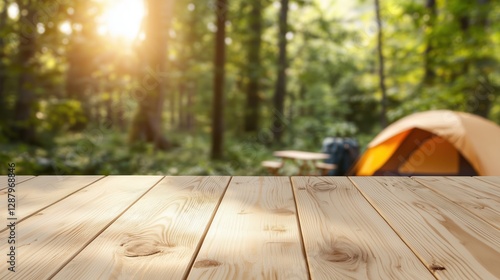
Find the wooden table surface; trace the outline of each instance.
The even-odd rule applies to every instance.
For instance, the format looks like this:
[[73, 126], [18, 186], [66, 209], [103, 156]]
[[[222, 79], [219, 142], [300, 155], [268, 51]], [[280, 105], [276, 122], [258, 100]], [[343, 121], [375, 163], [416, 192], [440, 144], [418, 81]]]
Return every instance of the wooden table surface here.
[[6, 177], [0, 175], [0, 217], [4, 223], [0, 233], [0, 252], [3, 257], [0, 274], [1, 279], [308, 279], [500, 279], [500, 177], [195, 177], [131, 176], [57, 176], [19, 177], [16, 193], [16, 272], [7, 271], [8, 243]]
[[273, 153], [274, 156], [283, 158], [287, 159], [302, 160], [312, 161], [317, 160], [322, 160], [327, 159], [331, 156], [330, 155], [325, 153], [320, 153], [310, 152], [291, 150], [288, 150], [284, 151], [277, 151]]
[[330, 155], [325, 153], [308, 152], [304, 151], [290, 150], [283, 151], [277, 151], [273, 153], [273, 156], [282, 158], [286, 160], [291, 160], [296, 163], [299, 169], [297, 175], [301, 176], [305, 176], [316, 175], [321, 174], [321, 172], [315, 174], [317, 167], [314, 163], [317, 161], [324, 160], [330, 158]]

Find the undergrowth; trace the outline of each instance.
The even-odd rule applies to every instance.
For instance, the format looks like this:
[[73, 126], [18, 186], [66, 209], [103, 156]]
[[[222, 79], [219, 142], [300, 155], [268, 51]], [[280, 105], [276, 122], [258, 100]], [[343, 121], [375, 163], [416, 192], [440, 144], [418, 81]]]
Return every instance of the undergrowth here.
[[[128, 144], [126, 132], [94, 128], [78, 133], [67, 133], [52, 139], [47, 147], [36, 147], [23, 144], [0, 144], [0, 161], [4, 163], [14, 162], [16, 166], [16, 174], [37, 175], [89, 175], [93, 174], [112, 175], [138, 174], [145, 175], [231, 175], [246, 176], [269, 175], [266, 169], [261, 167], [261, 161], [273, 159], [273, 150], [290, 149], [306, 150], [319, 152], [322, 144], [303, 137], [292, 140], [289, 145], [284, 145], [280, 147], [271, 147], [259, 142], [258, 138], [250, 137], [227, 137], [224, 144], [225, 160], [215, 161], [209, 160], [210, 140], [209, 135], [191, 135], [187, 133], [177, 133], [166, 136], [178, 146], [168, 151], [160, 151], [155, 149], [152, 144], [146, 143]], [[289, 163], [282, 171], [282, 175], [291, 175], [297, 173], [297, 168]], [[362, 147], [368, 142], [366, 137], [361, 137]], [[1, 168], [0, 174], [5, 175], [8, 168]]]

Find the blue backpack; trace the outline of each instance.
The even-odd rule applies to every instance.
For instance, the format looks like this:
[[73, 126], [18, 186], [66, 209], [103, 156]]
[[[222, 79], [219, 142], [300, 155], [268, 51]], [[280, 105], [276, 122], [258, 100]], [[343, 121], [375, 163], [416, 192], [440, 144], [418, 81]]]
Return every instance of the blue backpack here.
[[333, 176], [345, 176], [348, 172], [351, 167], [357, 159], [359, 155], [359, 145], [355, 139], [351, 138], [328, 137], [323, 140], [322, 148], [322, 152], [331, 155], [324, 163], [336, 164], [337, 168], [329, 172], [328, 175]]

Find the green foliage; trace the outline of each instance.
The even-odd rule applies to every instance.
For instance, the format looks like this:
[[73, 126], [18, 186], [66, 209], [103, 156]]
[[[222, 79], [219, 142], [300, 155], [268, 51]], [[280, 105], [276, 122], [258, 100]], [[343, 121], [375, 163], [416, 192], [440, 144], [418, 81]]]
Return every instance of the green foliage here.
[[87, 121], [80, 102], [75, 100], [68, 100], [52, 99], [50, 100], [41, 102], [39, 112], [35, 113], [39, 121], [39, 127], [41, 131], [46, 131], [55, 134], [55, 133], [66, 132], [77, 124], [86, 123]]
[[[180, 146], [166, 152], [159, 152], [147, 143], [128, 144], [125, 137], [133, 113], [158, 77], [145, 75], [144, 55], [141, 51], [141, 40], [131, 42], [98, 34], [100, 16], [106, 8], [106, 1], [69, 1], [36, 1], [38, 28], [45, 30], [36, 35], [35, 54], [30, 60], [29, 73], [33, 75], [33, 103], [29, 123], [36, 125], [42, 148], [10, 141], [11, 125], [20, 123], [15, 118], [23, 67], [18, 62], [22, 37], [21, 23], [17, 19], [6, 17], [0, 26], [0, 98], [0, 161], [15, 161], [21, 174], [94, 174], [251, 175], [268, 174], [260, 165], [261, 160], [271, 159], [273, 150], [282, 149], [319, 150], [323, 138], [329, 136], [355, 136], [363, 148], [379, 131], [380, 92], [377, 81], [376, 38], [373, 1], [329, 1], [311, 0], [291, 1], [289, 15], [287, 93], [283, 118], [285, 122], [284, 145], [270, 148], [273, 112], [272, 99], [276, 77], [278, 16], [276, 1], [261, 0], [263, 8], [260, 88], [259, 92], [261, 125], [259, 133], [242, 135], [246, 103], [245, 86], [248, 82], [249, 66], [246, 59], [252, 35], [250, 11], [256, 0], [229, 0], [227, 30], [225, 123], [226, 129], [225, 160], [213, 162], [208, 159], [211, 128], [215, 9], [211, 1], [195, 0], [186, 2], [175, 1], [169, 29], [161, 29], [168, 38], [168, 60], [166, 73], [160, 73], [165, 79], [164, 132], [168, 139]], [[497, 1], [463, 1], [459, 0], [437, 1], [436, 16], [425, 5], [426, 1], [398, 0], [381, 0], [381, 11], [383, 23], [387, 90], [389, 100], [388, 117], [391, 122], [417, 111], [436, 109], [462, 110], [484, 115], [500, 124], [500, 74], [499, 70], [500, 22], [500, 6]], [[74, 27], [70, 34], [62, 33], [58, 27], [67, 21]], [[5, 11], [5, 1], [0, 4], [0, 11]]]
[[[227, 159], [219, 162], [212, 162], [208, 159], [209, 141], [208, 135], [200, 135], [196, 137], [178, 133], [173, 140], [178, 142], [181, 138], [184, 145], [167, 152], [159, 152], [149, 143], [137, 143], [132, 146], [128, 146], [126, 140], [126, 134], [98, 127], [94, 127], [81, 133], [77, 133], [56, 137], [54, 145], [48, 149], [35, 148], [22, 144], [0, 145], [0, 161], [5, 162], [15, 162], [17, 174], [45, 174], [68, 175], [102, 174], [106, 175], [115, 174], [149, 174], [172, 175], [267, 175], [267, 171], [260, 167], [260, 162], [269, 158], [273, 151], [252, 141], [240, 140], [230, 141], [227, 146]], [[0, 174], [6, 174], [6, 170], [1, 170]]]

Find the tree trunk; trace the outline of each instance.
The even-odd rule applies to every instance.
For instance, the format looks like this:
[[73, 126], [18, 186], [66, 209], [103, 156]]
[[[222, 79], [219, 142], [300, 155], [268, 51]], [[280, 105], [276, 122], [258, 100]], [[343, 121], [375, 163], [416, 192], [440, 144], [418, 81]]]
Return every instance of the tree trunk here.
[[146, 63], [146, 68], [140, 80], [140, 84], [141, 90], [148, 92], [140, 102], [138, 110], [133, 120], [129, 136], [129, 140], [133, 143], [139, 140], [144, 140], [148, 142], [152, 142], [157, 149], [168, 149], [171, 145], [169, 141], [162, 135], [162, 118], [164, 99], [164, 84], [166, 63], [167, 41], [166, 35], [168, 28], [168, 24], [171, 1], [145, 0], [147, 14], [145, 20], [145, 31], [146, 37], [143, 43], [141, 51]]
[[[0, 123], [3, 123], [6, 118], [7, 107], [5, 103], [5, 83], [7, 76], [7, 69], [4, 63], [5, 51], [4, 53], [5, 41], [4, 36], [0, 36]], [[5, 2], [2, 10], [0, 13], [0, 32], [4, 32], [2, 29], [6, 27], [7, 19], [7, 8], [8, 2]]]
[[35, 126], [33, 123], [33, 111], [36, 104], [35, 87], [35, 79], [33, 71], [33, 61], [36, 51], [36, 42], [37, 34], [35, 16], [36, 10], [34, 1], [27, 1], [25, 5], [20, 5], [20, 10], [25, 12], [21, 13], [19, 31], [19, 65], [21, 69], [18, 80], [19, 86], [18, 96], [15, 104], [14, 119], [14, 131], [15, 139], [21, 141], [31, 143], [35, 143]]
[[170, 120], [170, 128], [173, 129], [176, 127], [177, 106], [176, 100], [176, 96], [175, 92], [171, 92], [169, 96], [169, 102]]
[[117, 122], [118, 128], [119, 126], [120, 131], [124, 131], [125, 129], [125, 123], [124, 104], [123, 99], [124, 93], [123, 95], [121, 88], [116, 94], [115, 99], [116, 97], [116, 103], [115, 118]]
[[214, 90], [212, 118], [212, 136], [211, 159], [223, 159], [224, 121], [224, 82], [225, 68], [224, 70], [225, 62], [225, 25], [228, 7], [227, 0], [217, 0], [216, 5], [216, 22], [217, 30], [215, 36], [215, 46], [214, 69]]
[[429, 19], [425, 26], [426, 30], [426, 46], [424, 54], [424, 76], [423, 80], [424, 84], [432, 84], [434, 81], [436, 75], [434, 70], [434, 66], [432, 54], [433, 50], [433, 30], [435, 26], [437, 14], [436, 0], [427, 0], [426, 5], [427, 12], [429, 16]]
[[286, 37], [287, 29], [288, 4], [290, 0], [281, 0], [281, 7], [279, 17], [279, 42], [278, 44], [279, 50], [277, 78], [273, 102], [275, 111], [274, 110], [272, 133], [273, 131], [273, 139], [275, 143], [280, 143], [285, 128], [284, 115], [284, 103], [286, 92], [286, 86], [287, 50], [287, 41]]
[[83, 41], [85, 40], [82, 36], [78, 39], [73, 40], [72, 44], [68, 53], [68, 66], [66, 88], [67, 97], [74, 99], [79, 100], [83, 103], [86, 98], [84, 97], [87, 79], [90, 77], [89, 69], [90, 57], [86, 57], [87, 49]]
[[[185, 58], [183, 62], [185, 66], [183, 74], [183, 78], [184, 78], [187, 102], [186, 107], [186, 129], [189, 131], [193, 130], [194, 126], [194, 116], [195, 112], [193, 106], [194, 108], [195, 90], [195, 83], [191, 77], [190, 74], [193, 69], [193, 64], [191, 61], [195, 60], [196, 52], [193, 46], [192, 42], [195, 42], [201, 35], [197, 28], [190, 28], [186, 37], [187, 41], [186, 42], [185, 54], [186, 54]], [[189, 24], [194, 27], [199, 20], [197, 15], [193, 10], [189, 17]]]
[[382, 95], [381, 106], [381, 117], [380, 121], [382, 128], [387, 127], [387, 99], [385, 82], [384, 67], [383, 44], [383, 30], [380, 12], [380, 7], [379, 0], [375, 0], [376, 19], [378, 27], [378, 40], [377, 45], [379, 65], [379, 69], [378, 73], [379, 77], [379, 84]]
[[260, 59], [262, 27], [262, 0], [254, 0], [252, 3], [252, 7], [249, 18], [250, 32], [250, 38], [247, 49], [248, 53], [247, 55], [248, 71], [248, 82], [246, 90], [247, 92], [247, 103], [245, 109], [245, 119], [244, 130], [247, 132], [257, 132], [259, 128], [259, 121], [260, 117], [259, 108], [260, 102], [259, 93], [260, 87], [259, 82], [261, 75], [261, 64]]
[[188, 131], [192, 131], [194, 128], [194, 104], [195, 92], [193, 87], [191, 84], [188, 86], [187, 99], [187, 106], [188, 110], [187, 112], [186, 127]]
[[65, 93], [67, 98], [78, 100], [81, 104], [84, 114], [87, 119], [86, 122], [77, 123], [72, 129], [79, 130], [85, 128], [86, 124], [93, 121], [92, 117], [90, 100], [93, 96], [88, 92], [98, 87], [97, 83], [92, 77], [92, 72], [95, 66], [93, 63], [94, 51], [96, 47], [95, 38], [95, 30], [97, 27], [93, 20], [88, 14], [88, 12], [91, 6], [89, 1], [81, 1], [75, 4], [74, 14], [69, 16], [70, 22], [81, 24], [82, 30], [73, 32], [67, 53], [68, 69], [66, 73]]
[[185, 130], [186, 127], [185, 122], [186, 108], [184, 102], [186, 89], [185, 91], [185, 84], [183, 83], [187, 82], [183, 79], [180, 79], [180, 83], [178, 86], [178, 119], [177, 128], [181, 131]]
[[114, 86], [110, 81], [106, 81], [105, 91], [107, 94], [105, 102], [104, 102], [106, 114], [105, 117], [105, 122], [106, 127], [111, 128], [115, 125], [115, 121], [114, 116], [115, 118], [114, 105], [114, 94], [115, 94], [114, 90]]
[[[490, 112], [493, 104], [494, 96], [495, 91], [488, 77], [488, 73], [483, 69], [484, 67], [480, 64], [487, 60], [491, 59], [488, 57], [480, 57], [474, 56], [474, 65], [479, 76], [476, 80], [477, 82], [473, 91], [469, 96], [467, 111], [485, 118], [488, 118]], [[479, 12], [476, 16], [475, 24], [478, 30], [484, 31], [488, 28], [489, 22], [490, 0], [477, 0], [477, 8]], [[479, 35], [477, 30], [475, 36], [480, 36], [476, 43], [473, 47], [478, 46], [478, 50], [481, 45], [488, 45], [490, 40], [487, 33]]]
[[81, 37], [80, 39], [74, 40], [67, 54], [68, 64], [68, 69], [66, 73], [66, 86], [65, 84], [66, 97], [71, 99], [78, 100], [81, 104], [84, 115], [88, 122], [78, 122], [72, 129], [77, 130], [81, 130], [85, 128], [86, 124], [91, 121], [91, 112], [90, 114], [91, 107], [89, 103], [89, 96], [87, 92], [92, 86], [90, 83], [91, 79], [91, 75], [90, 64], [92, 60], [89, 53], [88, 44], [84, 43], [84, 40], [90, 40], [92, 38], [82, 39], [86, 37]]

